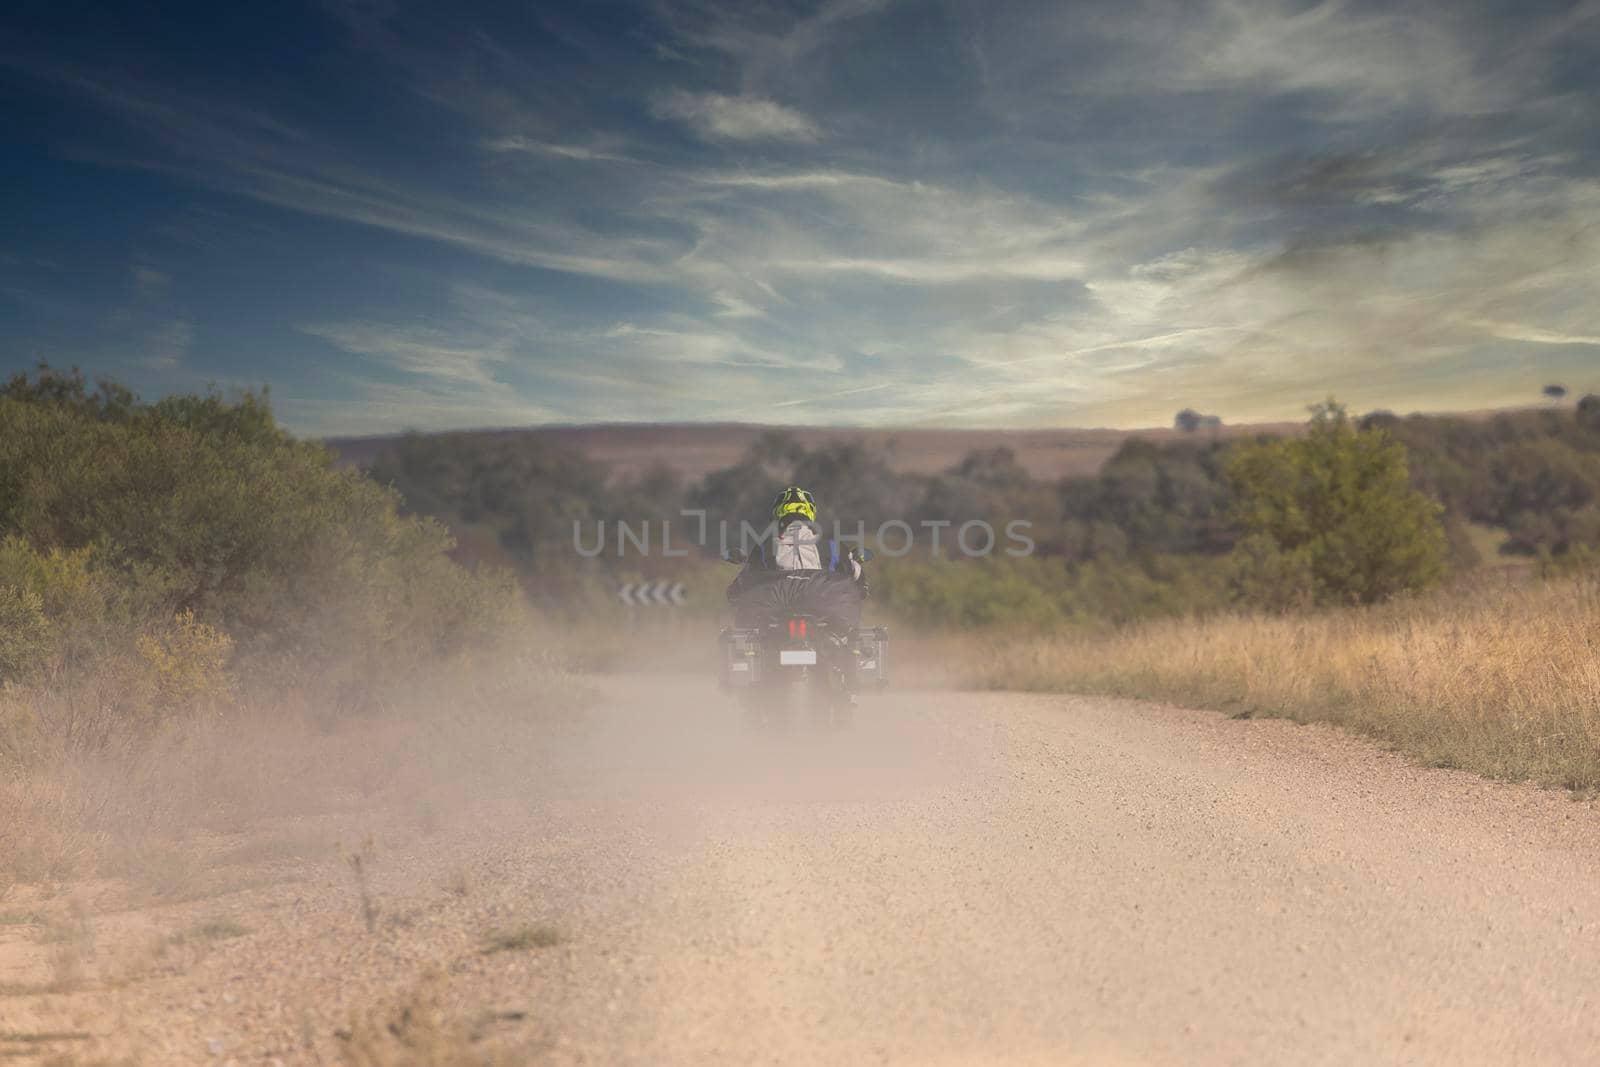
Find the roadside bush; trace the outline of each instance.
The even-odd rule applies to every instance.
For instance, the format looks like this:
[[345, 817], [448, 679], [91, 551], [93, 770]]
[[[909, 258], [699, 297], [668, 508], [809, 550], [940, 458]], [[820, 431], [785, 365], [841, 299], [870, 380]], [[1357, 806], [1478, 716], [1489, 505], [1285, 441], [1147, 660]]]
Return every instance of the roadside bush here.
[[0, 685], [22, 680], [40, 663], [49, 647], [49, 627], [44, 615], [42, 600], [37, 593], [8, 585], [0, 586]]
[[1281, 603], [1289, 593], [1282, 583], [1310, 581], [1304, 595], [1319, 603], [1372, 603], [1402, 591], [1424, 589], [1441, 578], [1449, 549], [1441, 521], [1441, 506], [1410, 485], [1405, 448], [1381, 428], [1357, 429], [1342, 408], [1331, 401], [1315, 408], [1307, 435], [1299, 438], [1253, 442], [1236, 446], [1226, 466], [1236, 494], [1239, 520], [1255, 540], [1235, 556], [1241, 590], [1260, 592]]
[[160, 631], [141, 633], [136, 640], [136, 648], [143, 665], [148, 697], [140, 703], [150, 717], [146, 729], [158, 728], [167, 721], [189, 710], [201, 708], [216, 709], [231, 696], [231, 681], [227, 671], [227, 662], [232, 649], [232, 639], [215, 628], [197, 621], [192, 611], [185, 611], [174, 618], [171, 625]]
[[925, 628], [1019, 628], [1039, 630], [1062, 626], [1099, 630], [1137, 620], [1201, 612], [1223, 601], [1227, 561], [1202, 556], [1156, 556], [1137, 561], [1094, 560], [1077, 562], [1059, 557], [1033, 556], [1018, 558], [915, 560], [909, 558], [871, 563], [875, 601], [896, 621]]
[[0, 539], [0, 681], [8, 685], [6, 740], [0, 738], [0, 756], [33, 748], [40, 732], [70, 745], [96, 747], [114, 739], [148, 738], [170, 721], [203, 707], [214, 711], [226, 702], [231, 686], [227, 668], [233, 642], [219, 630], [196, 620], [191, 610], [172, 616], [137, 608], [136, 583], [98, 566], [94, 549], [36, 551], [18, 536]]
[[1045, 627], [1064, 621], [1065, 613], [1061, 595], [1066, 585], [1066, 570], [1061, 560], [1026, 559], [1001, 561], [934, 560], [917, 562], [902, 560], [873, 565], [874, 597], [897, 619], [914, 625], [968, 628], [994, 625]]
[[1316, 586], [1316, 578], [1308, 545], [1286, 551], [1266, 534], [1253, 534], [1241, 541], [1230, 560], [1229, 588], [1234, 599], [1270, 611], [1278, 612], [1303, 609], [1311, 606]]
[[438, 657], [452, 655], [515, 622], [522, 605], [516, 584], [505, 572], [467, 572], [448, 558], [454, 540], [439, 522], [399, 514], [399, 495], [355, 471], [336, 469], [323, 446], [295, 440], [277, 425], [264, 396], [176, 396], [146, 405], [122, 387], [42, 369], [36, 377], [18, 375], [0, 387], [0, 680], [41, 687], [12, 701], [29, 706], [28, 719], [77, 745], [103, 745], [120, 730], [146, 735], [181, 715], [223, 707], [238, 678], [277, 681], [403, 679]]
[[61, 673], [84, 667], [103, 657], [109, 648], [127, 642], [136, 623], [127, 590], [118, 587], [117, 577], [96, 568], [93, 549], [68, 550], [57, 548], [39, 552], [15, 534], [0, 541], [0, 587], [9, 587], [37, 602], [40, 624], [29, 662], [17, 671], [17, 677], [28, 675], [59, 681]]

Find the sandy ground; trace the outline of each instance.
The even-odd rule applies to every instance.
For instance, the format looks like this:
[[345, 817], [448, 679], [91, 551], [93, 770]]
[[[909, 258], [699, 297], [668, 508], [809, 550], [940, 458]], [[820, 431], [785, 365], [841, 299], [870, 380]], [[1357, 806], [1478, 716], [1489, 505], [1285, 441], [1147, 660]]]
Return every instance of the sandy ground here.
[[[1562, 795], [1413, 766], [1329, 729], [1074, 697], [898, 693], [867, 703], [849, 735], [750, 736], [711, 689], [685, 679], [604, 681], [605, 703], [530, 763], [526, 786], [435, 825], [381, 811], [259, 833], [207, 868], [210, 888], [181, 903], [122, 902], [112, 887], [78, 887], [35, 905], [58, 916], [71, 900], [84, 916], [82, 979], [71, 992], [41, 993], [71, 936], [49, 942], [6, 901], [12, 921], [0, 927], [0, 1052], [18, 1062], [260, 1063], [480, 1062], [577, 1064], [1594, 1063], [1600, 1034], [1600, 810]], [[497, 935], [533, 928], [557, 939], [485, 953]], [[366, 910], [353, 866], [330, 848], [365, 854]]]

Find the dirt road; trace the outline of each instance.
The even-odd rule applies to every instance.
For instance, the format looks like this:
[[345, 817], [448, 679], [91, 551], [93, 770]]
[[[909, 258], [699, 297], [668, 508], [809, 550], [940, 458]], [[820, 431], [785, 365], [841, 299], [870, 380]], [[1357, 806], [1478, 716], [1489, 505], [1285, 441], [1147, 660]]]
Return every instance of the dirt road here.
[[[411, 914], [411, 921], [364, 934], [337, 878], [263, 890], [239, 906], [253, 934], [230, 940], [182, 974], [133, 983], [94, 1002], [175, 1062], [339, 1062], [339, 1019], [431, 966], [446, 1009], [475, 1023], [479, 1047], [516, 1049], [505, 1062], [680, 1064], [1225, 1063], [1594, 1063], [1600, 1037], [1600, 811], [1563, 795], [1417, 767], [1326, 729], [1102, 700], [1006, 694], [897, 694], [867, 704], [852, 735], [748, 736], [713, 692], [683, 680], [611, 682], [589, 725], [552, 748], [511, 806], [452, 835], [407, 843], [372, 871], [383, 914]], [[484, 936], [514, 919], [548, 924], [560, 943], [484, 954]], [[442, 888], [450, 870], [473, 887]], [[226, 1004], [197, 991], [232, 990]]]

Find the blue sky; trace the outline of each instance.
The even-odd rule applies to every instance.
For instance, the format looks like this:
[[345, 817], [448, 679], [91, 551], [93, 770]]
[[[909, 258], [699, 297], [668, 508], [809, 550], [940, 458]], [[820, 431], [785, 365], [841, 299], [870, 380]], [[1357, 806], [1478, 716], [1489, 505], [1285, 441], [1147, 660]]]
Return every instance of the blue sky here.
[[279, 417], [303, 434], [631, 420], [991, 426], [1163, 425], [1183, 406], [1239, 421], [1291, 417], [1330, 393], [1359, 409], [1442, 410], [1532, 403], [1547, 382], [1600, 391], [1600, 2], [1395, 4], [1234, 0], [1189, 4], [888, 0], [441, 5], [381, 0], [333, 0], [320, 6], [15, 4], [1, 17], [0, 316], [6, 371], [45, 360], [124, 380], [143, 393], [269, 385]]

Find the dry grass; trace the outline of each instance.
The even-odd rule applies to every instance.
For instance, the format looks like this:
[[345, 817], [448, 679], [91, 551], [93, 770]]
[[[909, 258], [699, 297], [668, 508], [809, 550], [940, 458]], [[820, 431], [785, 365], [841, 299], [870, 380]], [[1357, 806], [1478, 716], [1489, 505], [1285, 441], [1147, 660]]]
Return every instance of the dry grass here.
[[453, 868], [446, 878], [444, 888], [451, 895], [458, 898], [465, 898], [471, 894], [473, 886], [472, 878], [465, 868]]
[[13, 1060], [41, 1067], [101, 1067], [104, 1062], [83, 1060], [68, 1052], [55, 1051], [63, 1046], [92, 1040], [92, 1033], [78, 1030], [56, 1030], [24, 1031], [0, 1029], [0, 1060]]
[[559, 931], [552, 926], [541, 924], [527, 924], [497, 932], [486, 939], [481, 951], [486, 955], [508, 952], [526, 951], [531, 949], [552, 947], [560, 943], [563, 939]]
[[1379, 607], [1287, 616], [1241, 615], [1151, 624], [1096, 638], [1060, 636], [968, 640], [953, 680], [972, 687], [1082, 692], [1155, 699], [1251, 715], [1329, 722], [1379, 739], [1428, 765], [1464, 768], [1494, 778], [1524, 779], [1586, 791], [1600, 790], [1600, 575], [1589, 574], [1529, 584], [1497, 580], [1484, 587], [1467, 585]]
[[[84, 1058], [68, 1053], [58, 1053], [40, 1061], [34, 1061], [37, 1067], [139, 1067], [135, 1060], [128, 1059], [111, 1059], [99, 1057]], [[82, 1040], [69, 1034], [67, 1040]]]
[[95, 957], [96, 943], [94, 927], [88, 910], [81, 900], [73, 899], [63, 912], [48, 917], [34, 935], [38, 943], [50, 946], [48, 957], [51, 977], [45, 988], [51, 992], [69, 992], [78, 988], [83, 984], [86, 974], [85, 962]]
[[33, 940], [48, 949], [45, 958], [50, 973], [46, 981], [0, 982], [0, 997], [31, 997], [49, 994], [71, 993], [83, 987], [88, 977], [87, 963], [96, 957], [96, 939], [91, 917], [81, 901], [74, 900], [64, 913], [40, 916]]
[[476, 1021], [469, 1023], [447, 1005], [447, 988], [441, 975], [428, 976], [396, 1004], [358, 1014], [349, 1029], [339, 1033], [344, 1061], [359, 1067], [499, 1067], [538, 1061], [531, 1049], [510, 1050], [495, 1039], [501, 1024], [521, 1022], [522, 1012], [479, 1012]]
[[58, 884], [92, 869], [94, 856], [107, 842], [94, 826], [96, 806], [77, 767], [60, 765], [44, 776], [20, 774], [0, 780], [0, 885], [23, 884]]
[[360, 910], [366, 930], [370, 934], [376, 932], [380, 911], [380, 907], [371, 887], [370, 870], [376, 859], [376, 841], [369, 835], [357, 850], [346, 852], [341, 845], [340, 852], [352, 875], [360, 905]]
[[88, 1040], [93, 1036], [85, 1031], [0, 1031], [0, 1045], [11, 1044], [36, 1045], [55, 1042]]
[[169, 903], [193, 898], [202, 885], [206, 873], [199, 857], [181, 841], [144, 838], [132, 842], [112, 846], [104, 852], [97, 866], [98, 872], [123, 878], [153, 899]]
[[250, 929], [230, 919], [214, 919], [202, 922], [168, 936], [167, 943], [174, 945], [181, 945], [199, 943], [207, 943], [247, 936], [251, 933]]

